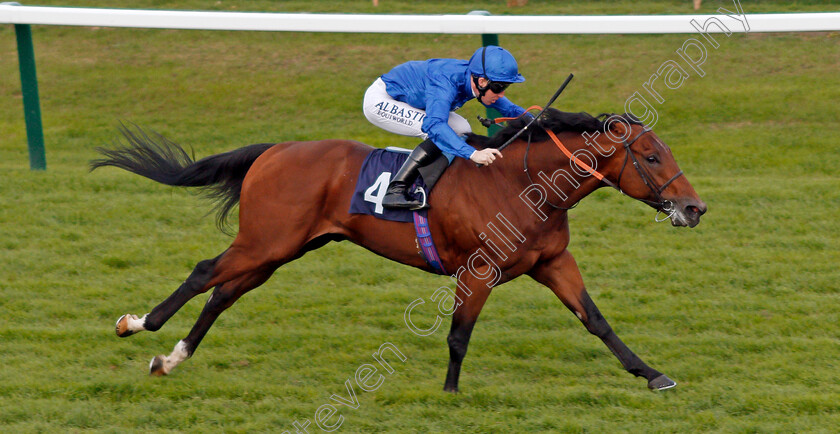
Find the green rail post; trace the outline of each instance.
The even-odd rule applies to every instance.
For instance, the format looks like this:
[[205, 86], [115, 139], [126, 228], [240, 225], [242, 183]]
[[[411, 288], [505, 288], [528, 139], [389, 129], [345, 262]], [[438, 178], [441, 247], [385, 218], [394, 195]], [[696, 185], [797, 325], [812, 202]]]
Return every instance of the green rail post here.
[[38, 87], [33, 46], [30, 25], [15, 25], [17, 41], [24, 110], [28, 145], [30, 164], [30, 170], [46, 170], [46, 159], [40, 107]]
[[[15, 28], [17, 43], [24, 111], [30, 163], [30, 170], [46, 170], [46, 162], [37, 79], [33, 44], [30, 25], [16, 24]], [[3, 3], [14, 5], [20, 5], [17, 3]]]
[[[499, 39], [497, 34], [482, 34], [482, 46], [488, 46], [492, 45], [497, 46], [499, 45]], [[487, 107], [486, 111], [487, 119], [493, 119], [501, 116], [501, 113], [495, 109]], [[495, 123], [488, 128], [488, 136], [493, 136], [503, 128]], [[492, 14], [484, 10], [477, 10], [469, 12], [469, 15], [481, 15], [488, 16]]]

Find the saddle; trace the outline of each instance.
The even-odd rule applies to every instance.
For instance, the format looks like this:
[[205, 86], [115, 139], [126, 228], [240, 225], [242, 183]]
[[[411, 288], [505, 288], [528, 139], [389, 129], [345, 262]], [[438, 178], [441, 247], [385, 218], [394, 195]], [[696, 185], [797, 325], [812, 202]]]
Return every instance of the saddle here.
[[[367, 156], [360, 169], [349, 212], [353, 214], [365, 214], [392, 221], [407, 222], [412, 222], [414, 218], [411, 210], [387, 209], [381, 206], [381, 202], [393, 175], [397, 172], [408, 157], [411, 151], [403, 148], [389, 147], [385, 149], [376, 149]], [[409, 193], [419, 200], [428, 201], [429, 194], [448, 166], [450, 161], [442, 154], [432, 163], [420, 169], [420, 175], [414, 183], [408, 189]]]

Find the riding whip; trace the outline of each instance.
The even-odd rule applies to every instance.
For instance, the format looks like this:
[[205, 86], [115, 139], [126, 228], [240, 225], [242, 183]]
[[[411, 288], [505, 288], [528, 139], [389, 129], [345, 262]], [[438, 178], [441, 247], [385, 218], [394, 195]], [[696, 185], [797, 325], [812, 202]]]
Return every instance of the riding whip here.
[[521, 129], [513, 136], [504, 143], [504, 144], [497, 148], [500, 152], [502, 150], [511, 143], [530, 127], [530, 125], [536, 121], [553, 103], [559, 96], [571, 80], [573, 78], [573, 74], [569, 74], [569, 75], [560, 87], [540, 112], [535, 116]]

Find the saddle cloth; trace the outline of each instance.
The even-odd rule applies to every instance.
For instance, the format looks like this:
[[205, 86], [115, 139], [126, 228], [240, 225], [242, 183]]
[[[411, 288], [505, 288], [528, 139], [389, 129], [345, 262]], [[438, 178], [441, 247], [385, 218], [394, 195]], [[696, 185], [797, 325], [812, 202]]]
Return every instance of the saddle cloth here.
[[[391, 179], [392, 174], [396, 173], [408, 157], [408, 153], [396, 148], [389, 148], [389, 150], [377, 149], [370, 153], [363, 163], [359, 174], [349, 210], [350, 214], [364, 214], [391, 221], [414, 223], [419, 252], [437, 274], [446, 274], [432, 237], [428, 222], [427, 210], [414, 211], [410, 210], [397, 210], [384, 208], [381, 203]], [[421, 174], [408, 191], [417, 198], [422, 200], [428, 190]], [[437, 161], [439, 171], [432, 173], [433, 185], [449, 161], [442, 156], [443, 162]]]
[[[414, 222], [412, 210], [386, 209], [381, 204], [392, 176], [397, 172], [408, 157], [408, 153], [391, 151], [384, 149], [376, 149], [368, 155], [361, 167], [352, 199], [349, 212], [353, 214], [365, 214], [392, 221], [405, 222]], [[422, 200], [427, 190], [421, 174], [408, 190], [415, 198]], [[423, 193], [419, 192], [418, 187], [422, 189]]]

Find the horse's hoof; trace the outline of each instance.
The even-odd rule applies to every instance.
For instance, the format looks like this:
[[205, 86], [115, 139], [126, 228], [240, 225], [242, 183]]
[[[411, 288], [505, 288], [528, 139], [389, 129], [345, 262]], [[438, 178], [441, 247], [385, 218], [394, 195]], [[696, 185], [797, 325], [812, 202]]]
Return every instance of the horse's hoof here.
[[676, 386], [676, 382], [675, 382], [663, 374], [649, 381], [648, 388], [652, 390], [664, 390], [672, 388]]
[[149, 374], [155, 376], [161, 376], [168, 375], [164, 368], [164, 364], [165, 356], [160, 355], [154, 357], [150, 363], [150, 370]]
[[448, 392], [454, 394], [458, 394], [459, 392], [459, 391], [456, 385], [456, 387], [450, 386], [445, 386], [444, 389], [445, 392]]
[[116, 323], [116, 332], [117, 336], [122, 337], [127, 337], [132, 335], [136, 333], [136, 332], [129, 329], [128, 323], [130, 316], [129, 314], [124, 314], [126, 315], [121, 316]]

